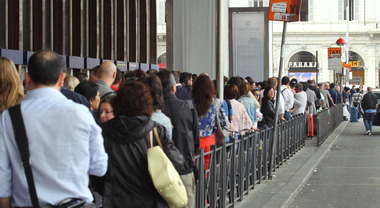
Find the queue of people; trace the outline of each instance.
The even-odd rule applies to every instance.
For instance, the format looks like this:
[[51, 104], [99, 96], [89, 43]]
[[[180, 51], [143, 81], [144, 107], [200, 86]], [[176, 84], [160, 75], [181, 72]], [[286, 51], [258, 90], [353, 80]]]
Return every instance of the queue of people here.
[[[199, 148], [209, 152], [212, 145], [218, 145], [216, 134], [219, 128], [230, 132], [228, 143], [238, 133], [248, 130], [256, 131], [267, 126], [273, 126], [276, 117], [281, 120], [289, 120], [295, 115], [305, 113], [315, 115], [318, 111], [343, 102], [354, 106], [363, 98], [355, 93], [351, 97], [349, 89], [342, 95], [332, 82], [317, 85], [312, 80], [300, 83], [286, 76], [279, 80], [273, 77], [261, 82], [256, 82], [250, 77], [243, 78], [238, 76], [225, 79], [224, 98], [216, 98], [216, 83], [206, 74], [195, 75], [186, 72], [182, 73], [165, 70], [157, 71], [151, 70], [147, 73], [141, 70], [130, 71], [122, 75], [113, 62], [106, 61], [91, 70], [89, 77], [81, 73], [74, 77], [65, 78], [66, 73], [63, 61], [56, 52], [44, 50], [35, 53], [30, 59], [25, 81], [28, 92], [25, 97], [23, 87], [15, 66], [9, 59], [0, 56], [0, 208], [21, 207], [32, 207], [32, 202], [28, 194], [28, 188], [15, 141], [15, 136], [10, 120], [9, 108], [20, 103], [29, 142], [30, 157], [40, 206], [56, 205], [65, 198], [75, 197], [85, 201], [86, 207], [170, 207], [155, 188], [148, 172], [146, 151], [149, 147], [150, 133], [156, 128], [160, 137], [164, 151], [180, 175], [187, 192], [188, 203], [185, 207], [195, 208], [195, 183], [196, 179], [194, 157]], [[374, 96], [366, 95], [363, 99], [363, 106], [369, 120], [374, 107], [371, 100]], [[205, 169], [209, 168], [210, 156], [205, 156]], [[93, 193], [99, 196], [97, 205], [93, 203]], [[366, 130], [371, 132], [371, 124], [367, 123]], [[282, 91], [277, 92], [277, 87], [280, 82]]]

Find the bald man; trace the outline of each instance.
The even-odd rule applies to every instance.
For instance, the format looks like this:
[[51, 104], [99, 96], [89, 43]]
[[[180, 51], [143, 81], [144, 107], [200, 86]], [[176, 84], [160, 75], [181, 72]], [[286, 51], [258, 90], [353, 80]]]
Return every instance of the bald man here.
[[112, 92], [115, 92], [111, 89], [110, 85], [111, 86], [115, 79], [117, 71], [116, 65], [111, 61], [103, 61], [99, 68], [98, 75], [99, 76], [97, 80], [95, 82], [98, 84], [99, 88], [100, 97], [102, 98], [103, 96]]

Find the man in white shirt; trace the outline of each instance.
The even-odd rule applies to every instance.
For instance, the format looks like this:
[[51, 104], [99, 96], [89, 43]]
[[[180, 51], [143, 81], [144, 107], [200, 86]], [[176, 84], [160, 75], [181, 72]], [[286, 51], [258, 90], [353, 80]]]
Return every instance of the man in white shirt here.
[[[29, 146], [31, 166], [40, 207], [51, 205], [55, 205], [64, 199], [72, 197], [83, 199], [88, 203], [93, 202], [93, 197], [88, 187], [90, 174], [98, 176], [102, 176], [106, 173], [108, 156], [105, 152], [100, 128], [96, 123], [90, 111], [84, 106], [67, 99], [59, 90], [63, 85], [66, 70], [63, 59], [53, 51], [38, 51], [30, 59], [28, 65], [28, 72], [26, 76], [26, 83], [30, 90], [21, 104], [21, 110], [25, 126]], [[27, 183], [18, 148], [14, 136], [13, 128], [8, 109], [0, 115], [0, 208], [18, 207], [31, 207], [32, 203], [30, 197]]]
[[284, 101], [284, 117], [287, 121], [288, 120], [292, 118], [293, 107], [294, 103], [294, 96], [292, 92], [289, 88], [290, 83], [290, 79], [288, 76], [284, 76], [281, 81], [282, 85], [281, 86], [281, 90], [280, 92], [283, 97]]
[[307, 95], [305, 91], [303, 91], [303, 86], [301, 83], [297, 83], [295, 89], [296, 93], [294, 96], [294, 110], [293, 115], [302, 114], [304, 114], [306, 110], [307, 102]]

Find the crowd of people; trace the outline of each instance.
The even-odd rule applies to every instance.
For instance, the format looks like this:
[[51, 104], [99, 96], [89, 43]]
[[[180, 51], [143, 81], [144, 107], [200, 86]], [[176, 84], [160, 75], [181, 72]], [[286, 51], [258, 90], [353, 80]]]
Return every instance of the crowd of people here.
[[[154, 187], [147, 168], [147, 153], [150, 131], [157, 128], [165, 152], [177, 170], [186, 188], [188, 200], [186, 207], [195, 207], [195, 191], [194, 156], [199, 148], [209, 152], [212, 145], [218, 145], [216, 134], [218, 127], [231, 132], [226, 139], [226, 143], [236, 138], [236, 134], [247, 130], [256, 131], [267, 126], [273, 126], [276, 119], [281, 120], [290, 120], [294, 115], [307, 113], [314, 115], [319, 111], [342, 103], [352, 106], [367, 98], [344, 88], [342, 95], [339, 86], [329, 82], [316, 84], [314, 80], [298, 83], [296, 79], [272, 77], [262, 82], [256, 82], [250, 77], [224, 77], [224, 98], [216, 98], [216, 83], [206, 74], [195, 75], [190, 73], [165, 70], [150, 70], [146, 72], [138, 70], [123, 73], [110, 61], [106, 61], [91, 70], [89, 74], [79, 73], [74, 76], [67, 76], [63, 61], [54, 51], [38, 51], [30, 58], [24, 84], [27, 93], [25, 96], [22, 83], [15, 67], [11, 60], [1, 57], [0, 64], [0, 208], [19, 207], [31, 207], [31, 200], [28, 194], [28, 187], [17, 147], [8, 109], [20, 103], [29, 142], [30, 156], [39, 201], [41, 206], [58, 204], [64, 198], [73, 197], [80, 198], [86, 201], [88, 207], [95, 207], [99, 205], [92, 204], [94, 192], [98, 195], [103, 207], [170, 207]], [[210, 156], [205, 156], [205, 169], [209, 168]], [[370, 105], [362, 105], [367, 109], [373, 109]], [[281, 84], [279, 92], [277, 84]]]

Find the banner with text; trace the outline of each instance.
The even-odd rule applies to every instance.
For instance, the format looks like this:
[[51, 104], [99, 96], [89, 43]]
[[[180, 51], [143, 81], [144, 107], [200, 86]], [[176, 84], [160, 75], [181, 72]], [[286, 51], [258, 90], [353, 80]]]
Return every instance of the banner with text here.
[[301, 0], [270, 0], [269, 6], [268, 19], [268, 20], [281, 21], [291, 22], [294, 21], [299, 21], [299, 17], [300, 5]]

